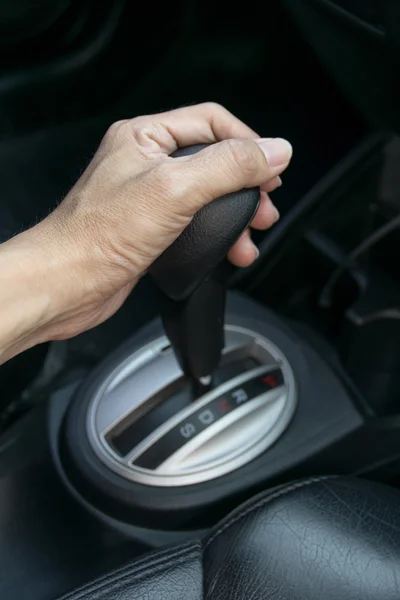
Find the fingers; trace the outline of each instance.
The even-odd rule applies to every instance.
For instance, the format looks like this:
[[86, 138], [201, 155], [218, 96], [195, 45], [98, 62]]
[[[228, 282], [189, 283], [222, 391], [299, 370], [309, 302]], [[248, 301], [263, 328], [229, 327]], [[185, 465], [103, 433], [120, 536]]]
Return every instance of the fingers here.
[[[258, 258], [259, 252], [257, 248], [251, 239], [251, 234], [249, 228], [242, 235], [228, 253], [228, 258], [236, 267], [248, 267]], [[262, 190], [260, 200], [260, 204], [256, 215], [251, 223], [251, 227], [255, 229], [264, 230], [272, 226], [279, 218], [279, 214], [276, 208], [271, 201], [267, 193]]]
[[282, 180], [280, 176], [276, 176], [271, 180], [267, 182], [261, 186], [261, 190], [267, 192], [271, 192], [278, 188], [282, 186]]
[[231, 139], [213, 145], [193, 155], [176, 159], [161, 166], [165, 176], [169, 172], [171, 188], [181, 192], [171, 200], [179, 204], [181, 214], [193, 216], [201, 207], [218, 197], [241, 189], [246, 187], [259, 186], [275, 178], [286, 168], [290, 160], [292, 152], [291, 145], [285, 140], [277, 138], [265, 140]]
[[277, 209], [271, 201], [267, 193], [262, 191], [260, 195], [260, 204], [256, 215], [251, 223], [251, 227], [258, 230], [263, 230], [267, 229], [273, 225], [279, 218], [279, 213]]
[[[97, 154], [101, 157], [109, 152], [110, 148], [119, 153], [119, 159], [120, 168], [132, 176], [136, 175], [149, 166], [149, 161], [157, 161], [164, 160], [179, 147], [203, 143], [212, 143], [231, 140], [248, 140], [258, 138], [256, 133], [222, 106], [214, 103], [205, 103], [155, 115], [139, 117], [114, 123], [108, 131]], [[238, 148], [231, 153], [238, 154], [238, 160], [251, 161], [248, 150], [246, 160], [245, 150]], [[273, 139], [268, 138], [260, 142], [271, 147], [277, 144]], [[278, 185], [279, 179], [267, 186], [264, 191], [272, 191]], [[276, 166], [275, 157], [271, 155], [268, 158], [270, 166]], [[268, 181], [271, 177], [266, 177], [261, 183]], [[125, 152], [128, 144], [129, 152]], [[217, 151], [222, 153], [222, 148]], [[291, 146], [287, 144], [286, 149]]]
[[247, 229], [235, 244], [230, 250], [228, 254], [228, 258], [232, 264], [238, 267], [242, 267], [242, 268], [250, 266], [258, 256], [259, 253], [257, 248], [251, 239], [250, 231]]
[[183, 147], [194, 144], [211, 143], [232, 138], [257, 138], [258, 134], [219, 104], [209, 102], [193, 106], [189, 106], [168, 112], [136, 118], [125, 122], [132, 130], [136, 141], [142, 146], [148, 149], [152, 148], [152, 152], [160, 151], [168, 155], [175, 151], [179, 147]]

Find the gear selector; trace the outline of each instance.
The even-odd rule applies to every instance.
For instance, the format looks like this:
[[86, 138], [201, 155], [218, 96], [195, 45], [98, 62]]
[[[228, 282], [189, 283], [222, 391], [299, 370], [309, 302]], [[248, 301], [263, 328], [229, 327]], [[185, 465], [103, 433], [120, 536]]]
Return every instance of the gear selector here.
[[[224, 343], [225, 286], [223, 281], [224, 275], [221, 263], [230, 248], [237, 240], [250, 223], [258, 209], [260, 193], [258, 187], [241, 190], [218, 198], [202, 208], [194, 217], [190, 224], [179, 237], [159, 258], [149, 270], [153, 278], [162, 291], [164, 297], [162, 312], [164, 327], [183, 371], [187, 374], [201, 391], [209, 387], [214, 372], [219, 364]], [[186, 156], [202, 150], [206, 145], [197, 145], [181, 149], [174, 153], [174, 157]]]

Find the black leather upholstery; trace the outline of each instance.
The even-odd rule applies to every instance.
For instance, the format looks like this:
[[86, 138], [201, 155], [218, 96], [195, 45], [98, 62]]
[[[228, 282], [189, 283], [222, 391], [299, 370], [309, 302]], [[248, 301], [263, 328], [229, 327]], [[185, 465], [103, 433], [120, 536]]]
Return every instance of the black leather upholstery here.
[[203, 600], [201, 546], [199, 542], [173, 549], [169, 549], [156, 553], [112, 573], [63, 597], [63, 600], [178, 600]]
[[221, 523], [203, 543], [191, 543], [172, 550], [168, 549], [145, 558], [68, 595], [68, 600], [192, 600], [204, 598], [211, 600], [390, 600], [400, 599], [400, 493], [393, 489], [369, 482], [347, 478], [315, 478], [280, 487], [257, 497], [241, 507]]

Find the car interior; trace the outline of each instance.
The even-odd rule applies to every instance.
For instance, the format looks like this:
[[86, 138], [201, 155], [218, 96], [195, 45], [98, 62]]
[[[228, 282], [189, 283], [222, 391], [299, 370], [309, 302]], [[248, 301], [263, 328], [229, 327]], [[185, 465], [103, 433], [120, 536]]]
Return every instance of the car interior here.
[[[236, 269], [224, 257], [254, 216], [259, 200], [258, 189], [246, 189], [215, 200], [199, 212], [177, 241], [156, 261], [120, 309], [110, 320], [72, 339], [38, 345], [0, 366], [0, 599], [5, 600], [104, 600], [263, 599], [268, 600], [399, 599], [400, 589], [400, 2], [393, 0], [286, 0], [266, 4], [236, 5], [225, 0], [178, 0], [173, 3], [137, 3], [130, 0], [1, 0], [0, 5], [0, 243], [36, 223], [57, 206], [87, 166], [108, 127], [115, 121], [208, 101], [220, 103], [264, 137], [286, 137], [294, 147], [293, 160], [272, 197], [282, 217], [269, 231], [253, 233], [261, 255], [250, 268]], [[178, 156], [200, 151], [200, 146], [178, 149]]]

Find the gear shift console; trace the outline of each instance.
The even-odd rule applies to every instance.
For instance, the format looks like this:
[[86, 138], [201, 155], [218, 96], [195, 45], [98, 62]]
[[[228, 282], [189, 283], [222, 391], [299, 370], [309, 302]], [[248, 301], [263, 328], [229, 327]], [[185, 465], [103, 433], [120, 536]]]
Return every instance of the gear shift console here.
[[[349, 395], [347, 386], [312, 345], [275, 314], [249, 298], [231, 292], [227, 294], [224, 333], [225, 341], [219, 365], [215, 371], [212, 388], [198, 397], [194, 396], [190, 378], [183, 372], [159, 319], [149, 323], [99, 365], [76, 392], [63, 425], [61, 443], [61, 461], [68, 481], [86, 505], [90, 505], [108, 521], [108, 517], [141, 527], [185, 530], [208, 526], [255, 490], [303, 475], [311, 475], [320, 469], [329, 471], [329, 448], [359, 425], [360, 418]], [[307, 465], [315, 454], [317, 462]]]
[[152, 333], [136, 348], [126, 347], [115, 362], [102, 370], [95, 383], [80, 394], [80, 407], [86, 407], [86, 434], [91, 447], [106, 467], [129, 481], [160, 487], [171, 487], [191, 485], [210, 480], [230, 472], [258, 456], [277, 440], [290, 421], [296, 405], [296, 386], [292, 369], [284, 353], [270, 340], [259, 332], [240, 323], [228, 313], [224, 331], [225, 342], [219, 366], [216, 370], [213, 387], [198, 398], [194, 393], [190, 378], [182, 371], [167, 337], [163, 335], [160, 323], [153, 324]]
[[[200, 390], [209, 386], [213, 374], [219, 364], [224, 343], [224, 331], [225, 289], [222, 270], [218, 268], [229, 250], [250, 223], [256, 212], [259, 204], [259, 188], [251, 188], [232, 193], [214, 200], [199, 211], [182, 234], [160, 257], [149, 270], [164, 295], [162, 316], [165, 329], [182, 369], [194, 382]], [[206, 145], [198, 145], [181, 149], [174, 153], [174, 157], [186, 156], [202, 150]]]

